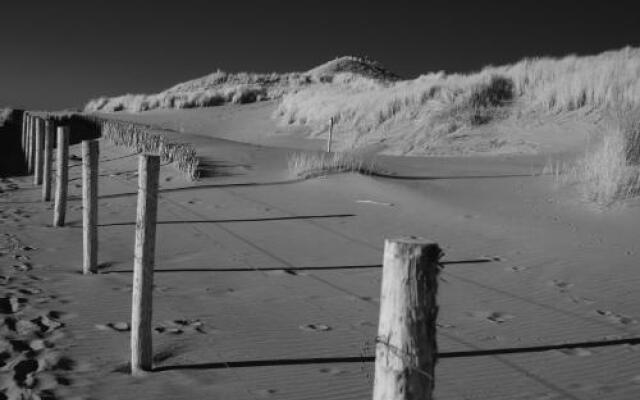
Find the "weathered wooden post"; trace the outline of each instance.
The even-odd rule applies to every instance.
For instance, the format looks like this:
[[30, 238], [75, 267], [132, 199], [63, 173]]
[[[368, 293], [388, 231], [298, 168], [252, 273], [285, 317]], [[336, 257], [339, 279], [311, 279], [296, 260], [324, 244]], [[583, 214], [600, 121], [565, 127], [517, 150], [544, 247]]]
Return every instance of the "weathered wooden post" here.
[[332, 117], [331, 116], [330, 121], [329, 134], [327, 142], [327, 153], [331, 153], [332, 141], [333, 132], [334, 122], [334, 118]]
[[436, 333], [436, 322], [438, 311], [436, 300], [439, 262], [442, 252], [436, 243], [421, 238], [409, 237], [385, 240], [378, 334], [376, 348], [375, 374], [373, 400], [433, 400], [434, 373], [437, 354]]
[[42, 201], [51, 201], [51, 196], [52, 170], [53, 142], [55, 139], [55, 127], [53, 121], [49, 119], [45, 120], [44, 141], [43, 177], [42, 196]]
[[34, 117], [30, 115], [28, 120], [27, 139], [28, 144], [27, 145], [27, 160], [28, 174], [32, 174], [34, 166], [35, 141], [35, 130]]
[[98, 170], [99, 142], [96, 140], [86, 140], [82, 142], [82, 173], [83, 185], [82, 189], [83, 199], [83, 273], [88, 274], [97, 272], [98, 248], [97, 231], [98, 211], [97, 203], [98, 191]]
[[44, 137], [45, 133], [44, 128], [44, 120], [41, 118], [37, 118], [35, 122], [36, 122], [36, 129], [35, 152], [35, 160], [34, 185], [42, 185], [43, 163], [43, 157]]
[[155, 253], [155, 237], [156, 231], [158, 184], [160, 160], [160, 156], [142, 155], [139, 158], [139, 182], [135, 238], [133, 288], [132, 295], [131, 340], [131, 370], [134, 375], [146, 371], [150, 371], [152, 367], [152, 300], [153, 272]]
[[56, 168], [56, 184], [54, 198], [54, 210], [53, 227], [59, 227], [64, 226], [65, 222], [68, 184], [68, 159], [69, 137], [69, 129], [66, 127], [57, 127], [57, 145]]
[[26, 160], [26, 148], [27, 150], [26, 143], [27, 126], [28, 116], [28, 112], [24, 111], [22, 116], [21, 143], [21, 149]]

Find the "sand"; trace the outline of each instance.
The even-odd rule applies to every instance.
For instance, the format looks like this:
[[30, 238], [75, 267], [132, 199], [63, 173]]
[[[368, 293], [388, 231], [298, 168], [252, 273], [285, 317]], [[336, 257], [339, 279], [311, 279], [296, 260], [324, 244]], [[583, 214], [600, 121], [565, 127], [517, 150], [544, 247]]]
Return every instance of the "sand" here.
[[[183, 134], [211, 164], [210, 174], [195, 184], [186, 181], [170, 166], [162, 166], [154, 299], [154, 337], [155, 371], [143, 377], [129, 377], [127, 370], [136, 191], [136, 157], [101, 141], [99, 275], [81, 276], [80, 168], [72, 160], [68, 227], [51, 228], [52, 206], [39, 201], [40, 193], [28, 177], [8, 177], [0, 183], [1, 318], [0, 366], [2, 390], [80, 399], [365, 399], [371, 396], [383, 239], [391, 236], [417, 235], [435, 239], [446, 253], [439, 295], [438, 345], [442, 356], [436, 368], [437, 399], [637, 399], [640, 395], [640, 346], [632, 339], [640, 337], [640, 304], [637, 300], [640, 208], [634, 205], [603, 211], [580, 201], [572, 188], [556, 188], [551, 176], [540, 175], [549, 154], [433, 159], [382, 157], [379, 162], [391, 178], [339, 175], [292, 183], [286, 169], [286, 154], [301, 141], [297, 137], [287, 146], [272, 142], [269, 147], [231, 141], [236, 126], [259, 126], [267, 111], [251, 108], [240, 110], [221, 135]], [[510, 354], [491, 354], [491, 350], [559, 345], [584, 341], [582, 347]], [[190, 110], [181, 119], [201, 126], [199, 134], [221, 117], [196, 118], [198, 112]], [[161, 125], [170, 119], [156, 112], [156, 119]], [[487, 351], [478, 355], [459, 352]], [[78, 145], [70, 153], [79, 155]]]

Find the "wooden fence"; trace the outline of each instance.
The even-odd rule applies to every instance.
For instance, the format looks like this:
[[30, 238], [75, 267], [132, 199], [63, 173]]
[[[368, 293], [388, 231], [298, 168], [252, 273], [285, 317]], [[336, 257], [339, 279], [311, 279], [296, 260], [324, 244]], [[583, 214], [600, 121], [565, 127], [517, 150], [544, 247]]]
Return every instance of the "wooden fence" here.
[[[434, 373], [437, 354], [436, 335], [436, 322], [438, 311], [436, 299], [440, 257], [442, 253], [436, 242], [414, 237], [385, 240], [378, 334], [376, 342], [375, 375], [373, 394], [374, 400], [396, 400], [433, 399]], [[131, 323], [131, 374], [139, 374], [153, 371], [152, 314], [153, 302], [152, 298], [160, 155], [141, 154], [139, 158], [138, 185]], [[59, 126], [54, 130], [54, 122], [25, 112], [21, 135], [22, 152], [34, 176], [34, 184], [43, 186], [42, 201], [50, 201], [51, 170], [53, 139], [53, 131], [57, 132], [56, 175], [53, 215], [53, 227], [65, 226], [70, 129], [66, 126]], [[98, 262], [98, 197], [99, 141], [95, 139], [82, 140], [83, 272], [88, 275], [96, 273]]]

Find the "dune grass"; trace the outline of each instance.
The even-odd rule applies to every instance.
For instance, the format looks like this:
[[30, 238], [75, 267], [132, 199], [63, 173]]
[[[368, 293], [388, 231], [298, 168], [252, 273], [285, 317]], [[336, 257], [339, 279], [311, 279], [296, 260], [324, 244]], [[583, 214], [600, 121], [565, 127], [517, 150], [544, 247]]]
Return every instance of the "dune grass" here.
[[194, 180], [198, 179], [199, 175], [198, 169], [199, 163], [195, 148], [190, 144], [184, 143], [174, 143], [168, 142], [164, 136], [157, 133], [153, 133], [151, 128], [147, 126], [124, 121], [118, 121], [107, 119], [96, 118], [101, 130], [101, 136], [117, 146], [127, 148], [137, 152], [144, 153], [158, 154], [163, 162], [170, 162], [190, 180]]
[[372, 174], [376, 172], [376, 166], [374, 160], [367, 160], [361, 155], [351, 152], [334, 152], [330, 153], [308, 152], [298, 152], [290, 155], [288, 161], [288, 168], [291, 175], [296, 178], [309, 178], [326, 175], [334, 173], [346, 173], [350, 172], [368, 175]]
[[429, 73], [412, 80], [394, 81], [373, 81], [368, 78], [336, 79], [330, 84], [309, 86], [285, 95], [274, 115], [282, 124], [307, 125], [319, 132], [330, 118], [334, 118], [338, 128], [351, 134], [350, 140], [343, 141], [344, 148], [357, 147], [376, 141], [393, 141], [398, 150], [392, 154], [420, 155], [429, 154], [433, 145], [464, 135], [475, 127], [503, 118], [524, 116], [535, 113], [552, 115], [564, 112], [580, 110], [586, 113], [598, 112], [620, 104], [634, 104], [640, 99], [640, 49], [627, 48], [586, 57], [570, 56], [562, 58], [544, 58], [526, 59], [515, 64], [497, 67], [487, 67], [477, 73], [463, 74]]
[[160, 108], [194, 108], [216, 106], [230, 103], [235, 104], [251, 103], [269, 98], [266, 88], [259, 85], [239, 84], [234, 86], [188, 92], [170, 92], [151, 95], [127, 95], [110, 98], [103, 97], [92, 100], [84, 107], [86, 112], [117, 112], [121, 111], [134, 112], [140, 112]]
[[[312, 136], [326, 134], [328, 121], [332, 118], [339, 138], [334, 149], [349, 155], [358, 148], [375, 145], [388, 154], [403, 155], [452, 155], [532, 151], [532, 144], [499, 130], [502, 119], [515, 121], [529, 117], [539, 120], [570, 112], [577, 116], [597, 119], [614, 109], [629, 109], [637, 106], [640, 101], [640, 49], [629, 47], [590, 56], [578, 56], [530, 58], [509, 65], [488, 67], [469, 74], [437, 72], [425, 74], [414, 79], [403, 80], [372, 60], [350, 57], [340, 58], [303, 73], [273, 74], [229, 74], [221, 71], [173, 87], [155, 95], [129, 95], [118, 98], [94, 100], [87, 105], [88, 110], [115, 111], [140, 111], [161, 107], [183, 108], [208, 106], [229, 103], [243, 103], [277, 98], [281, 100], [273, 115], [282, 125], [305, 125]], [[607, 129], [602, 138], [602, 148], [592, 152], [574, 168], [576, 179], [584, 183], [589, 198], [600, 203], [637, 195], [634, 163], [638, 162], [638, 130], [630, 118], [619, 116], [619, 127]], [[338, 156], [300, 156], [290, 161], [292, 171], [349, 170], [348, 156], [343, 160], [329, 158]]]
[[340, 57], [306, 72], [276, 73], [230, 73], [219, 70], [209, 75], [182, 83], [156, 94], [130, 94], [114, 97], [102, 97], [90, 100], [85, 107], [85, 112], [138, 112], [161, 108], [175, 108], [179, 109], [217, 106], [225, 104], [244, 104], [279, 98], [286, 93], [314, 83], [331, 83], [336, 74], [345, 73], [368, 77], [378, 80], [398, 80], [397, 76], [384, 68], [381, 64], [369, 59], [357, 57]]
[[572, 164], [555, 167], [553, 172], [560, 183], [575, 184], [579, 186], [586, 199], [602, 206], [609, 206], [620, 203], [632, 198], [640, 196], [640, 107], [629, 107], [615, 112], [611, 122], [605, 129], [601, 142], [581, 159]]

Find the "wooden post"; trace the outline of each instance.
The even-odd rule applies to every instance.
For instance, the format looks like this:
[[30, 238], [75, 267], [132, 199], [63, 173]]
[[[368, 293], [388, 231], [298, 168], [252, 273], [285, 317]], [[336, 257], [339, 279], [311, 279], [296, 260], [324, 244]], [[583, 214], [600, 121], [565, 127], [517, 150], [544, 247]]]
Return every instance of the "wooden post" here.
[[35, 130], [34, 117], [30, 115], [28, 120], [27, 139], [28, 144], [27, 147], [27, 160], [28, 174], [32, 174], [34, 165], [35, 141]]
[[132, 302], [131, 337], [131, 370], [134, 375], [146, 371], [150, 371], [152, 367], [152, 300], [153, 272], [155, 253], [155, 240], [157, 213], [158, 184], [160, 160], [159, 156], [141, 155], [139, 159], [139, 181], [136, 226]]
[[57, 127], [57, 145], [56, 168], [56, 184], [54, 198], [54, 210], [53, 227], [59, 227], [64, 226], [65, 222], [68, 182], [68, 158], [69, 136], [69, 129], [66, 127]]
[[51, 201], [52, 168], [53, 142], [55, 138], [54, 124], [52, 120], [48, 119], [45, 121], [44, 140], [43, 175], [42, 198], [43, 201]]
[[97, 232], [98, 210], [97, 204], [98, 190], [98, 168], [99, 144], [97, 140], [86, 140], [82, 142], [82, 172], [83, 186], [82, 190], [83, 198], [83, 273], [88, 274], [97, 272], [97, 259], [98, 247]]
[[44, 128], [44, 120], [41, 118], [37, 118], [36, 123], [36, 133], [35, 148], [34, 185], [42, 185], [43, 162], [43, 158], [44, 136], [45, 133]]
[[28, 113], [25, 111], [22, 116], [22, 120], [21, 141], [21, 149], [26, 160], [26, 148], [27, 150], [26, 143], [27, 125], [28, 117]]
[[438, 310], [436, 299], [439, 268], [438, 262], [442, 252], [436, 243], [420, 238], [406, 237], [385, 241], [380, 304], [380, 313], [376, 351], [375, 374], [373, 400], [433, 400], [434, 370], [437, 355], [436, 334], [436, 321]]
[[334, 122], [334, 118], [332, 117], [331, 116], [330, 121], [329, 134], [327, 142], [327, 153], [331, 153], [332, 141], [333, 132]]

